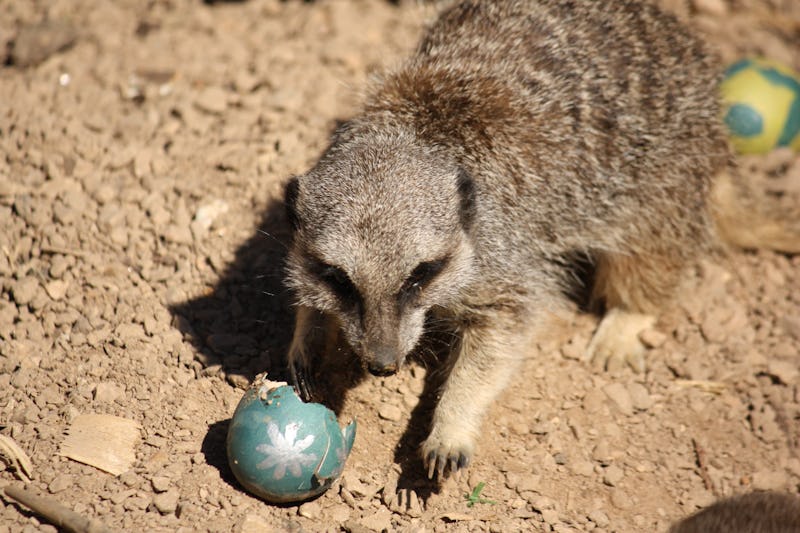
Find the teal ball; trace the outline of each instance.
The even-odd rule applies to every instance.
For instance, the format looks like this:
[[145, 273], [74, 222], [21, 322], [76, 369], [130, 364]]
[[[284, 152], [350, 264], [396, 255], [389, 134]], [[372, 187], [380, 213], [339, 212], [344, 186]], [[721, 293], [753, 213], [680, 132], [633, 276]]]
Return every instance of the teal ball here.
[[258, 376], [241, 399], [230, 422], [227, 438], [227, 455], [232, 472], [245, 489], [264, 500], [275, 503], [299, 502], [316, 496], [325, 491], [342, 472], [354, 441], [356, 429], [355, 421], [342, 429], [332, 411], [319, 403], [303, 403], [293, 389], [285, 383], [268, 381], [265, 376]]

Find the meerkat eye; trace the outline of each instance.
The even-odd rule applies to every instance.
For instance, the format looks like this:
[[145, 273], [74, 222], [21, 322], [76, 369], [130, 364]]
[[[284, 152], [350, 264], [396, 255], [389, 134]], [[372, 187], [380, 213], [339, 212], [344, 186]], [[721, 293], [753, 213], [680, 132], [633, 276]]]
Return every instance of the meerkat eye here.
[[415, 292], [419, 291], [432, 281], [432, 279], [442, 271], [447, 263], [448, 257], [420, 263], [411, 273], [404, 283], [401, 289], [401, 295], [408, 296]]
[[323, 263], [319, 265], [318, 275], [322, 281], [326, 283], [339, 297], [348, 302], [354, 303], [360, 300], [359, 292], [347, 274], [341, 268]]

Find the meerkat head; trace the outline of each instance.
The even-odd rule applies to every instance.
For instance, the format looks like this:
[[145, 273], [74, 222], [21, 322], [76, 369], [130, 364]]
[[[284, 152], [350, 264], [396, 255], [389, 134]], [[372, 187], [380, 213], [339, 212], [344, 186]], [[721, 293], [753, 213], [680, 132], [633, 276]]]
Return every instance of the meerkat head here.
[[468, 173], [434, 149], [421, 145], [414, 135], [399, 133], [391, 135], [373, 131], [368, 134], [340, 134], [313, 169], [306, 174], [292, 179], [286, 187], [287, 212], [294, 229], [294, 238], [287, 262], [287, 284], [293, 291], [298, 305], [307, 306], [335, 316], [346, 339], [367, 370], [376, 375], [387, 375], [395, 372], [423, 334], [426, 313], [431, 307], [447, 305], [458, 299], [469, 282], [473, 268], [473, 247], [469, 237], [473, 216], [474, 193], [472, 181]]

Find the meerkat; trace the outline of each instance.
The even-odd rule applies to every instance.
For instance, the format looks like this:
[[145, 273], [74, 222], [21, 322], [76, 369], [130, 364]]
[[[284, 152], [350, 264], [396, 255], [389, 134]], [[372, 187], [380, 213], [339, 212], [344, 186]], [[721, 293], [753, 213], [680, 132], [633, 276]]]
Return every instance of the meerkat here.
[[565, 293], [577, 282], [572, 265], [577, 259], [592, 266], [595, 278], [590, 297], [606, 310], [587, 349], [587, 357], [600, 367], [644, 364], [639, 332], [651, 326], [689, 268], [713, 247], [718, 234], [745, 246], [771, 239], [774, 246], [800, 248], [800, 239], [752, 218], [738, 221], [741, 202], [717, 97], [718, 67], [705, 45], [674, 17], [643, 1], [549, 0], [473, 0], [452, 5], [428, 28], [411, 58], [372, 87], [359, 114], [341, 126], [312, 170], [287, 182], [285, 200], [294, 238], [287, 259], [286, 283], [296, 298], [296, 326], [288, 357], [292, 377], [306, 396], [310, 395], [305, 378], [339, 334], [372, 375], [392, 375], [419, 344], [430, 322], [450, 329], [453, 339], [447, 375], [421, 452], [429, 477], [448, 475], [469, 465], [486, 408], [514, 375], [529, 344], [547, 334], [544, 316], [565, 306]]
[[771, 492], [754, 492], [719, 501], [678, 522], [670, 528], [669, 533], [797, 533], [800, 529], [800, 497], [794, 494]]

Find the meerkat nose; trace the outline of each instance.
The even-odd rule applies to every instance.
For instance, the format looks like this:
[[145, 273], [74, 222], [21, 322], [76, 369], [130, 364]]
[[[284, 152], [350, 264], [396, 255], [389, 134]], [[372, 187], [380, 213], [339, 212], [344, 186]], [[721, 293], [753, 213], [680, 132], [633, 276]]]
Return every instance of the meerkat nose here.
[[397, 363], [388, 364], [384, 364], [377, 362], [372, 362], [367, 365], [368, 371], [373, 375], [377, 377], [384, 377], [392, 375], [396, 373], [398, 369]]

